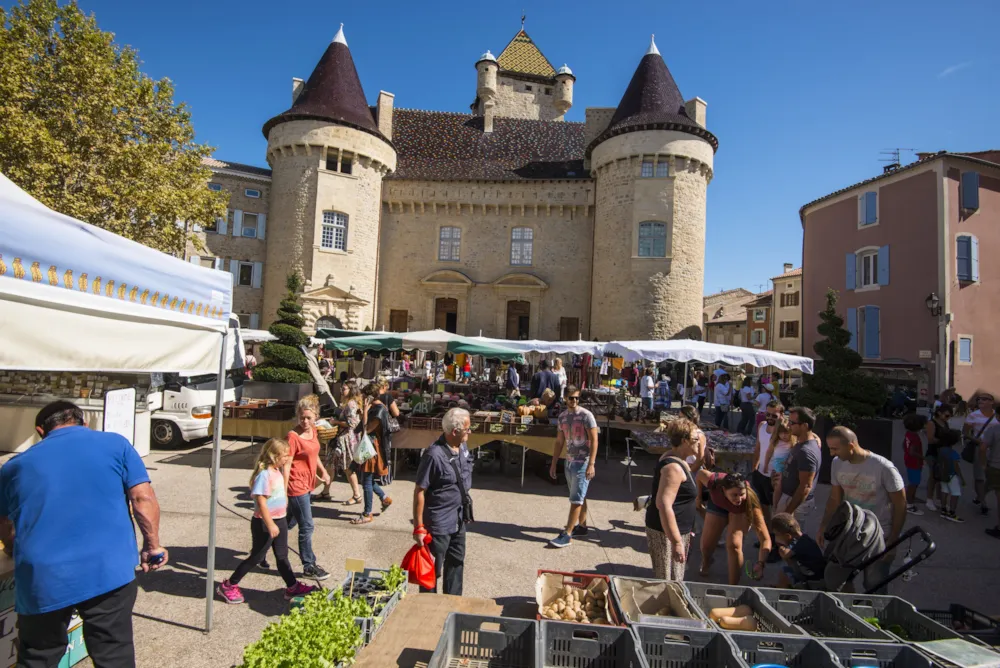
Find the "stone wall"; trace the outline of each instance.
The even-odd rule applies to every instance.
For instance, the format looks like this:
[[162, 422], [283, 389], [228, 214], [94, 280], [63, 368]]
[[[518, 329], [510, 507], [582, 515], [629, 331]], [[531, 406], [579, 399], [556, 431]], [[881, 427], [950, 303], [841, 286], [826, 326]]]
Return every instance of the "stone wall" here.
[[497, 87], [494, 111], [495, 116], [503, 117], [542, 120], [546, 121], [561, 120], [562, 116], [555, 106], [555, 82], [549, 83], [527, 82], [501, 75], [497, 76]]

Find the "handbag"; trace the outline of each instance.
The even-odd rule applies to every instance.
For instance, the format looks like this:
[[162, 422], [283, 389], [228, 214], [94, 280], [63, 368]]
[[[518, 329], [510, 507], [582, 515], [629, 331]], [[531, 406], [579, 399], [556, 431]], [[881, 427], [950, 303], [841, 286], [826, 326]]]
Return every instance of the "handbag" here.
[[371, 439], [366, 432], [361, 438], [354, 450], [353, 461], [360, 466], [377, 455]]
[[[451, 460], [451, 465], [456, 476], [456, 481], [462, 496], [462, 522], [466, 524], [474, 522], [474, 515], [473, 502], [465, 487], [463, 479], [457, 463], [457, 457]], [[449, 447], [445, 445], [441, 447]]]
[[979, 430], [974, 439], [970, 439], [966, 440], [961, 456], [963, 460], [969, 463], [975, 463], [975, 453], [979, 446], [981, 437], [985, 430], [995, 418], [997, 414], [993, 414], [983, 425]]
[[389, 434], [393, 434], [399, 432], [401, 428], [397, 418], [395, 417], [387, 410], [386, 413], [387, 414], [386, 421], [386, 430]]

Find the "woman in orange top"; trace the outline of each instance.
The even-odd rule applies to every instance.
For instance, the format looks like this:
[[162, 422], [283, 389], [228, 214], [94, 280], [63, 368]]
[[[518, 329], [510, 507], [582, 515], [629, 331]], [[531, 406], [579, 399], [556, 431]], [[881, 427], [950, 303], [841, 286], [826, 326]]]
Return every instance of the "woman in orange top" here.
[[380, 499], [382, 512], [386, 511], [392, 503], [392, 500], [375, 480], [376, 475], [381, 477], [389, 474], [387, 463], [391, 447], [389, 442], [390, 434], [387, 427], [388, 421], [388, 409], [380, 398], [380, 385], [377, 381], [368, 384], [363, 390], [364, 399], [363, 420], [366, 432], [374, 447], [375, 456], [359, 465], [355, 464], [355, 469], [361, 479], [364, 499], [364, 510], [361, 516], [351, 520], [351, 524], [359, 525], [372, 522], [373, 498], [376, 494]]
[[303, 565], [303, 576], [322, 581], [331, 575], [317, 564], [312, 547], [312, 536], [314, 529], [311, 507], [311, 493], [315, 487], [317, 479], [326, 484], [330, 483], [330, 477], [319, 458], [320, 446], [315, 424], [319, 411], [319, 403], [317, 395], [310, 395], [299, 400], [297, 407], [298, 424], [287, 436], [290, 458], [283, 470], [288, 498], [288, 529], [299, 526], [298, 537], [299, 554]]

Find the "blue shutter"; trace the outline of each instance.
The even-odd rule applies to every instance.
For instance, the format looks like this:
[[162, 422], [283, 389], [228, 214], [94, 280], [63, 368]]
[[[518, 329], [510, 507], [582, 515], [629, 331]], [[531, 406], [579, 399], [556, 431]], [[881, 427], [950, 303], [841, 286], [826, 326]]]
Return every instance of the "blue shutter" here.
[[963, 281], [972, 281], [971, 254], [971, 238], [968, 236], [960, 236], [956, 238], [957, 258], [956, 271], [958, 280]]
[[854, 290], [856, 286], [857, 260], [856, 255], [852, 253], [846, 253], [846, 290]]
[[967, 210], [977, 210], [979, 207], [979, 174], [976, 172], [965, 172], [961, 174], [961, 190], [960, 194], [961, 204], [961, 208]]
[[848, 347], [855, 351], [858, 351], [858, 339], [857, 335], [858, 331], [857, 322], [857, 308], [848, 308], [847, 313], [847, 329], [850, 333], [851, 337]]
[[873, 224], [877, 222], [877, 192], [867, 192], [865, 195], [865, 224]]
[[968, 338], [959, 338], [959, 361], [965, 363], [972, 363], [972, 339]]
[[979, 260], [978, 239], [975, 237], [969, 237], [970, 241], [970, 258], [971, 280], [974, 281], [979, 281]]
[[869, 358], [878, 358], [880, 355], [880, 342], [879, 338], [880, 328], [880, 311], [879, 307], [873, 306], [866, 306], [864, 310], [865, 330], [864, 357]]
[[889, 268], [889, 246], [886, 245], [879, 248], [878, 253], [878, 275], [877, 277], [878, 285], [882, 286], [889, 285], [889, 279], [890, 275]]

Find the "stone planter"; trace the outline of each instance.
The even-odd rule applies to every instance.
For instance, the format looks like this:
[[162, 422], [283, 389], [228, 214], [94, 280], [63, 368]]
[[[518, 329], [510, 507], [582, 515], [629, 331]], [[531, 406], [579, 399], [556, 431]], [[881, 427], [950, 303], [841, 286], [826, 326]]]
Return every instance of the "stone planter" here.
[[298, 384], [294, 383], [274, 383], [249, 380], [243, 384], [242, 397], [250, 399], [274, 399], [295, 402], [301, 398], [313, 393], [313, 384], [309, 383]]

